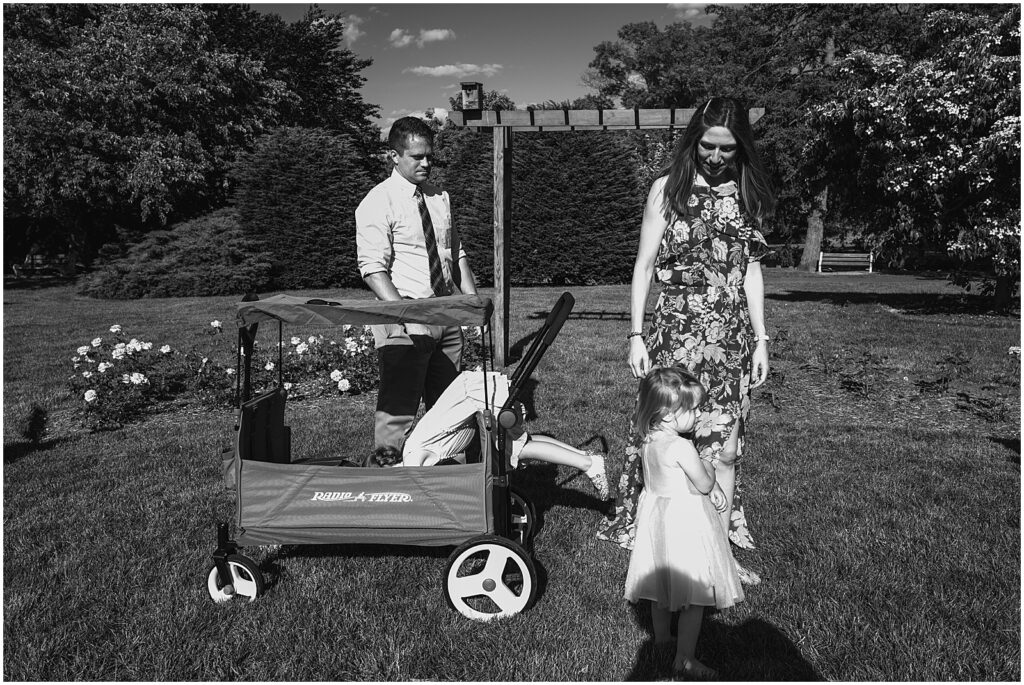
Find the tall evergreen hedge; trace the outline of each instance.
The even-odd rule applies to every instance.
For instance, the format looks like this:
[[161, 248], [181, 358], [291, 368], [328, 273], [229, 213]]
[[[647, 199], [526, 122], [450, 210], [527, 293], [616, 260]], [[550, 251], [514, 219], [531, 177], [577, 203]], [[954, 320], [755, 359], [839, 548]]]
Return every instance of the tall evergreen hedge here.
[[274, 288], [285, 289], [356, 286], [361, 284], [356, 264], [354, 211], [363, 197], [376, 182], [369, 172], [370, 164], [356, 144], [344, 135], [325, 130], [289, 127], [276, 130], [258, 141], [253, 152], [242, 156], [233, 173], [239, 185], [235, 201], [242, 231], [272, 260], [271, 282]]
[[[628, 283], [636, 250], [646, 191], [639, 177], [636, 146], [627, 132], [524, 132], [514, 134], [513, 147], [510, 282], [517, 285]], [[438, 135], [435, 147], [439, 157], [434, 179], [451, 194], [455, 222], [467, 247], [478, 281], [489, 285], [493, 280], [493, 141], [489, 132], [447, 130]]]

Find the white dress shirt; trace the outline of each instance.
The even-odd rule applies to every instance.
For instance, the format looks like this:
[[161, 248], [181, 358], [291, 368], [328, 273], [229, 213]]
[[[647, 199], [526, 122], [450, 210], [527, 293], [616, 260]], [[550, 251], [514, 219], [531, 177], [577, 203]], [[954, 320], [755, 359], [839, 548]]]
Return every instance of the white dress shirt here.
[[[400, 175], [397, 170], [392, 170], [391, 176], [373, 188], [360, 203], [355, 212], [357, 251], [357, 262], [362, 278], [377, 272], [387, 273], [401, 296], [419, 299], [433, 296], [428, 257], [418, 205], [414, 195], [417, 186]], [[458, 269], [458, 261], [467, 256], [452, 222], [450, 200], [447, 193], [426, 182], [420, 185], [434, 230], [444, 278], [450, 291], [454, 292], [453, 269]]]

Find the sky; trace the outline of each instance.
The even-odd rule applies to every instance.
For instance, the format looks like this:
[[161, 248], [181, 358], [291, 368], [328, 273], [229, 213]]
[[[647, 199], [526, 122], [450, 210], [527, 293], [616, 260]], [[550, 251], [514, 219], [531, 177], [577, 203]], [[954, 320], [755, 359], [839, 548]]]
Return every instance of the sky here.
[[[420, 115], [432, 107], [444, 116], [449, 108], [449, 98], [459, 93], [462, 80], [480, 82], [485, 90], [507, 94], [519, 108], [549, 100], [570, 100], [592, 92], [581, 80], [599, 42], [615, 40], [619, 29], [630, 22], [653, 21], [660, 28], [675, 22], [689, 21], [695, 25], [709, 25], [713, 18], [704, 13], [705, 4], [603, 3], [558, 4], [542, 3], [499, 4], [483, 3], [436, 4], [432, 3], [398, 4], [376, 3], [319, 4], [327, 13], [341, 15], [346, 21], [346, 47], [360, 57], [373, 59], [373, 64], [361, 73], [367, 80], [362, 90], [364, 101], [379, 106], [381, 117], [376, 122], [385, 132], [396, 118], [411, 114]], [[251, 9], [280, 15], [286, 22], [300, 21], [310, 3], [250, 3]]]

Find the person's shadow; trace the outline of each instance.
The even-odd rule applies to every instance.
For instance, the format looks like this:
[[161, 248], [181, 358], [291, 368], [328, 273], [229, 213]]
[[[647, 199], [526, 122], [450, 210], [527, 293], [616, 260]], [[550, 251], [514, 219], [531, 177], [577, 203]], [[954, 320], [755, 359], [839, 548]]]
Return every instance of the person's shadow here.
[[[720, 681], [823, 681], [822, 677], [802, 655], [794, 643], [772, 624], [761, 619], [750, 619], [737, 626], [723, 624], [716, 619], [716, 610], [705, 610], [701, 632], [697, 645], [697, 657], [706, 665], [718, 671]], [[633, 667], [623, 680], [628, 682], [661, 680], [673, 678], [672, 664], [675, 653], [675, 645], [655, 647], [651, 625], [650, 602], [642, 601], [632, 606], [635, 619], [648, 630], [649, 636], [638, 652]], [[677, 615], [673, 613], [673, 638]]]

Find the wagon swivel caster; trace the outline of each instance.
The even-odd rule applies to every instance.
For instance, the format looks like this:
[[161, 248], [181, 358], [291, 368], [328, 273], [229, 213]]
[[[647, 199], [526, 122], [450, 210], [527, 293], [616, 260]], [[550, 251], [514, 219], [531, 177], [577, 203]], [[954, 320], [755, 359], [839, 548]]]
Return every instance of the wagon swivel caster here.
[[256, 563], [244, 555], [238, 554], [230, 554], [225, 560], [230, 572], [231, 577], [225, 581], [220, 575], [216, 566], [210, 569], [208, 577], [207, 588], [212, 600], [217, 603], [226, 603], [236, 599], [246, 599], [251, 602], [264, 593], [264, 579]]
[[521, 545], [501, 537], [490, 535], [483, 535], [471, 539], [454, 550], [449, 558], [444, 578], [444, 594], [448, 604], [468, 618], [479, 621], [488, 621], [517, 614], [524, 610], [532, 603], [537, 591], [537, 574], [532, 558]]

